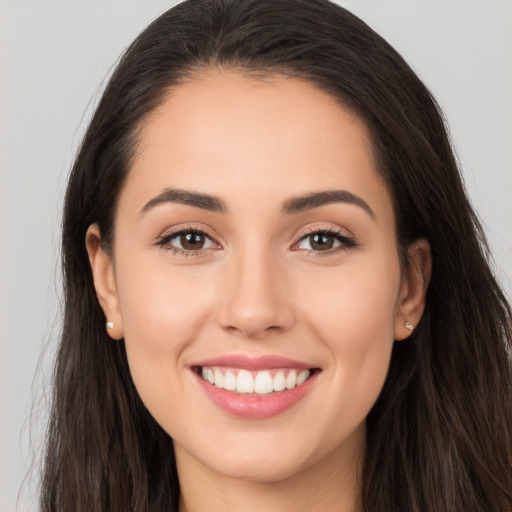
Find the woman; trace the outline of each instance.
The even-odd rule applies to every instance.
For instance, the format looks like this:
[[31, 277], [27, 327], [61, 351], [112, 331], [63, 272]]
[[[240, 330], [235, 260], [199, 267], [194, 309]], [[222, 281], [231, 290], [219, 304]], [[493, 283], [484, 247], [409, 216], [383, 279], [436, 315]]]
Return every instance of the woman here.
[[113, 75], [87, 131], [70, 177], [64, 214], [63, 245], [66, 303], [64, 327], [58, 359], [42, 497], [42, 510], [236, 510], [499, 511], [511, 509], [511, 311], [486, 262], [484, 236], [466, 198], [439, 110], [428, 91], [396, 52], [360, 20], [338, 6], [322, 0], [234, 1], [185, 1], [153, 22], [128, 49]]

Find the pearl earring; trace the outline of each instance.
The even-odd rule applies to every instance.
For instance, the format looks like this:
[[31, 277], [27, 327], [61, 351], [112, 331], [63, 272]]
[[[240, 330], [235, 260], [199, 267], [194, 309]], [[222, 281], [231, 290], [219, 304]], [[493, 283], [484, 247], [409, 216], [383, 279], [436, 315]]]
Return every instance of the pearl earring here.
[[109, 330], [113, 328], [114, 328], [114, 323], [110, 321], [108, 321], [107, 320], [106, 325], [107, 330]]
[[406, 321], [404, 325], [405, 325], [405, 328], [412, 332], [414, 329], [413, 325], [410, 322]]

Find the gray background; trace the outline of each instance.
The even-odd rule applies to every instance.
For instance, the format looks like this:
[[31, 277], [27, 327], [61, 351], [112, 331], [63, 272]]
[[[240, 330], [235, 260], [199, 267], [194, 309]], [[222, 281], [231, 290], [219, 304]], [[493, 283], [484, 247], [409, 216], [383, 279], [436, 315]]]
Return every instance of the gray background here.
[[[60, 211], [66, 178], [73, 156], [104, 80], [121, 51], [148, 22], [173, 3], [161, 0], [129, 1], [0, 1], [0, 512], [37, 511], [36, 489], [41, 436], [45, 424], [51, 361], [60, 327], [59, 312], [60, 281], [58, 264]], [[389, 40], [405, 57], [431, 89], [445, 111], [464, 172], [467, 189], [486, 227], [497, 264], [497, 273], [508, 294], [512, 297], [512, 3], [508, 0], [455, 1], [383, 0], [357, 0], [342, 2]], [[32, 464], [32, 477], [27, 479], [15, 508], [21, 484]]]

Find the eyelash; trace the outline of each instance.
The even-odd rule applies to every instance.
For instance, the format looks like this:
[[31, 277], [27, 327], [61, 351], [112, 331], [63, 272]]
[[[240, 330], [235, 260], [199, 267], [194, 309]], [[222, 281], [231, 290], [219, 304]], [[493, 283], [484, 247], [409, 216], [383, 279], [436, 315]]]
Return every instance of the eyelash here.
[[[314, 257], [322, 257], [338, 253], [338, 252], [356, 248], [358, 245], [355, 240], [342, 231], [331, 227], [324, 228], [308, 228], [299, 233], [299, 239], [293, 244], [292, 248], [298, 246], [302, 241], [315, 234], [331, 236], [337, 239], [340, 244], [338, 247], [322, 251], [307, 250], [307, 252], [314, 255]], [[202, 229], [191, 226], [189, 227], [183, 227], [159, 237], [155, 240], [155, 245], [159, 246], [166, 251], [170, 251], [175, 255], [187, 257], [194, 257], [203, 255], [206, 249], [186, 250], [175, 247], [170, 244], [171, 241], [181, 235], [186, 234], [202, 235], [216, 245], [220, 245], [215, 238]]]
[[215, 238], [203, 230], [192, 226], [188, 227], [182, 227], [177, 229], [157, 238], [156, 245], [167, 251], [171, 251], [173, 255], [188, 257], [200, 256], [204, 253], [205, 249], [191, 250], [186, 250], [175, 247], [170, 244], [170, 241], [184, 234], [188, 234], [201, 235], [210, 240], [215, 244], [219, 245]]
[[323, 251], [306, 250], [315, 257], [322, 257], [332, 255], [342, 251], [346, 251], [357, 247], [358, 245], [356, 241], [342, 230], [330, 227], [321, 228], [313, 227], [302, 230], [299, 234], [299, 239], [293, 244], [292, 248], [298, 246], [302, 241], [307, 239], [307, 238], [317, 234], [331, 236], [335, 238], [341, 244], [337, 247]]

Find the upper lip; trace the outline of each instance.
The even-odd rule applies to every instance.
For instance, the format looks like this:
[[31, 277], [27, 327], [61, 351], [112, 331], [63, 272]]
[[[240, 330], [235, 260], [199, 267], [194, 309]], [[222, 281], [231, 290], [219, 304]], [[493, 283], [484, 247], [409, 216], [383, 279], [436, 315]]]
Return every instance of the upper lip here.
[[242, 355], [225, 355], [200, 361], [191, 366], [210, 367], [216, 366], [221, 367], [237, 368], [256, 371], [258, 370], [286, 368], [299, 368], [310, 369], [315, 367], [313, 365], [300, 361], [276, 355], [268, 355], [257, 357], [253, 357]]

